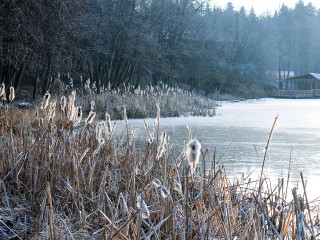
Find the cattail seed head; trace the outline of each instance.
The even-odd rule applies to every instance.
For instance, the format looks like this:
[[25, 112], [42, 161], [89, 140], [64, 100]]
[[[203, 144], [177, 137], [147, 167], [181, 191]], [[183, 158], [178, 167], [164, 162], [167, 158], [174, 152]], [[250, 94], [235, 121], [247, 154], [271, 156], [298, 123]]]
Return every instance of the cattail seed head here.
[[160, 180], [156, 178], [155, 177], [152, 181], [152, 184], [156, 187], [154, 188], [158, 188], [162, 186], [162, 184]]
[[186, 155], [191, 169], [191, 173], [192, 175], [195, 171], [196, 167], [199, 162], [200, 155], [201, 151], [201, 145], [199, 141], [195, 139], [193, 139], [187, 144]]
[[67, 101], [65, 96], [62, 96], [60, 101], [61, 109], [64, 113], [65, 112]]
[[163, 198], [167, 198], [170, 194], [170, 191], [164, 186], [162, 186], [161, 189], [161, 194]]
[[180, 196], [183, 196], [182, 188], [180, 183], [176, 181], [174, 181], [173, 188], [173, 190], [177, 192]]
[[133, 146], [135, 142], [135, 129], [133, 128], [131, 132], [130, 143], [131, 146]]
[[283, 211], [283, 206], [280, 202], [278, 205], [277, 203], [276, 209], [275, 207], [276, 212], [281, 213], [282, 209]]
[[78, 107], [76, 107], [75, 111], [76, 113], [74, 119], [74, 125], [77, 125], [81, 122], [82, 118], [82, 107], [80, 106]]
[[66, 115], [67, 117], [70, 121], [74, 121], [75, 119], [76, 110], [75, 108], [76, 92], [74, 89], [69, 96], [68, 98], [68, 102], [66, 106]]
[[15, 97], [15, 91], [14, 87], [11, 86], [9, 89], [10, 93], [9, 96], [9, 100], [12, 101], [13, 101], [13, 100]]
[[164, 132], [166, 131], [162, 132], [160, 140], [160, 143], [157, 150], [157, 154], [156, 158], [159, 159], [162, 157], [166, 150], [166, 146], [168, 145], [168, 140], [169, 138], [166, 132]]
[[50, 98], [51, 96], [49, 92], [48, 92], [44, 95], [43, 100], [41, 105], [41, 109], [44, 110], [46, 109], [49, 103]]
[[96, 113], [92, 111], [90, 111], [88, 116], [85, 120], [85, 125], [92, 124], [93, 121], [96, 115]]
[[95, 101], [91, 101], [90, 104], [90, 110], [93, 111], [94, 111], [95, 103]]
[[111, 134], [112, 133], [112, 129], [111, 118], [109, 114], [107, 113], [105, 114], [106, 120], [108, 133]]
[[70, 78], [69, 80], [69, 84], [72, 89], [73, 87], [73, 78]]
[[6, 96], [5, 87], [5, 83], [3, 82], [0, 87], [0, 97], [4, 96], [5, 94]]
[[105, 139], [104, 138], [100, 138], [99, 141], [99, 145], [101, 146], [105, 144]]
[[89, 94], [91, 94], [90, 82], [90, 78], [88, 79], [87, 79], [85, 83], [84, 88], [87, 92]]
[[123, 110], [123, 115], [126, 126], [128, 126], [128, 120], [126, 107], [124, 105]]
[[1, 99], [0, 105], [2, 105], [4, 101], [5, 103], [6, 99], [7, 101], [6, 96], [5, 83], [3, 82], [0, 87], [0, 101]]
[[142, 216], [142, 218], [146, 219], [149, 218], [150, 214], [148, 207], [145, 202], [145, 201], [141, 199], [141, 196], [137, 196], [137, 208], [141, 210]]
[[56, 101], [52, 102], [51, 101], [49, 108], [49, 115], [48, 113], [49, 119], [53, 119], [55, 115], [56, 105]]
[[99, 141], [102, 137], [102, 124], [100, 123], [99, 122], [96, 126], [96, 139]]
[[156, 103], [157, 114], [155, 124], [159, 124], [160, 122], [160, 104], [158, 103]]
[[95, 81], [92, 85], [92, 88], [96, 94], [97, 90], [96, 84]]

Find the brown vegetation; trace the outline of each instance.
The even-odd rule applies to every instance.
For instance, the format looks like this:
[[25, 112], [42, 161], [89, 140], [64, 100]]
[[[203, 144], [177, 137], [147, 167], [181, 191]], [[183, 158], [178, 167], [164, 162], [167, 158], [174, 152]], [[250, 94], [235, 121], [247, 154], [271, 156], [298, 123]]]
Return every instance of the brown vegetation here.
[[[254, 181], [245, 178], [228, 180], [224, 166], [216, 164], [215, 155], [206, 150], [201, 153], [201, 166], [192, 177], [185, 159], [184, 146], [180, 148], [181, 154], [177, 154], [170, 146], [169, 136], [165, 132], [160, 135], [157, 124], [153, 127], [146, 125], [146, 139], [143, 150], [135, 146], [135, 135], [125, 115], [126, 129], [124, 134], [120, 136], [113, 135], [115, 126], [110, 120], [109, 114], [104, 121], [97, 122], [93, 116], [94, 110], [91, 103], [91, 113], [83, 120], [79, 107], [75, 106], [75, 93], [62, 102], [62, 110], [59, 103], [47, 98], [43, 99], [42, 109], [22, 111], [15, 109], [0, 107], [0, 191], [2, 198], [0, 205], [0, 239], [175, 239], [273, 239], [277, 238], [284, 239], [316, 238], [319, 222], [317, 210], [308, 203], [306, 191], [300, 196], [296, 189], [292, 190], [292, 200], [287, 200], [287, 190], [283, 180], [273, 187], [261, 170], [261, 179]], [[160, 106], [154, 110], [158, 123], [160, 116]]]

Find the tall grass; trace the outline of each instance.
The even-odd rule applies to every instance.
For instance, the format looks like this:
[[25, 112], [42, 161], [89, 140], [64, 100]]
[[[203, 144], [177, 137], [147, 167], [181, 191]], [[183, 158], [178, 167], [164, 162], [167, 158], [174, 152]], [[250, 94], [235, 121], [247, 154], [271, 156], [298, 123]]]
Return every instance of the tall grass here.
[[[202, 163], [192, 177], [185, 156], [185, 146], [181, 146], [181, 155], [171, 149], [170, 138], [166, 132], [159, 133], [159, 140], [153, 134], [158, 130], [147, 126], [144, 150], [136, 147], [134, 133], [128, 121], [123, 135], [114, 135], [115, 126], [107, 113], [105, 121], [96, 122], [94, 106], [90, 108], [90, 113], [84, 119], [79, 113], [75, 93], [59, 103], [45, 97], [42, 109], [22, 111], [15, 109], [0, 107], [0, 191], [2, 198], [0, 205], [0, 239], [277, 239], [314, 239], [318, 236], [319, 214], [316, 202], [308, 202], [306, 190], [299, 195], [296, 189], [292, 189], [292, 197], [286, 198], [283, 180], [273, 186], [263, 174], [265, 180], [229, 179], [223, 165], [216, 164], [214, 151], [203, 150], [200, 159]], [[159, 108], [154, 108], [154, 113], [160, 123]], [[210, 164], [214, 166], [211, 170], [205, 168]]]
[[108, 112], [112, 119], [123, 119], [122, 106], [126, 106], [128, 118], [146, 118], [150, 117], [155, 118], [157, 113], [155, 110], [157, 103], [161, 109], [161, 113], [162, 117], [194, 116], [214, 116], [216, 106], [215, 101], [203, 96], [195, 95], [189, 91], [185, 91], [179, 88], [170, 86], [164, 83], [154, 86], [148, 86], [142, 90], [139, 86], [136, 88], [130, 84], [124, 85], [120, 88], [114, 89], [102, 89], [100, 94], [95, 94], [94, 88], [90, 88], [89, 86], [85, 88], [87, 93], [79, 100], [84, 109], [88, 109], [89, 103], [93, 100], [95, 101], [97, 113], [103, 116], [104, 112]]

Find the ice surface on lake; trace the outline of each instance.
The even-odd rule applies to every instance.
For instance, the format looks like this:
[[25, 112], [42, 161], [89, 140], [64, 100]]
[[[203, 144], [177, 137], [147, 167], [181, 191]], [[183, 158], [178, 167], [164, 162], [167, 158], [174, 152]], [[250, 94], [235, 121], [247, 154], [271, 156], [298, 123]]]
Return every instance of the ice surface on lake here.
[[[181, 151], [188, 140], [188, 132], [187, 125], [191, 126], [192, 132], [201, 143], [204, 149], [208, 149], [212, 157], [214, 148], [217, 149], [217, 160], [219, 164], [224, 164], [229, 177], [238, 177], [243, 173], [247, 176], [250, 172], [253, 179], [260, 174], [263, 158], [264, 148], [275, 117], [279, 114], [278, 120], [280, 127], [275, 130], [268, 152], [264, 173], [273, 181], [282, 178], [287, 179], [290, 157], [292, 160], [290, 174], [290, 187], [297, 186], [302, 191], [300, 176], [301, 171], [307, 182], [307, 189], [313, 198], [320, 196], [320, 189], [317, 185], [320, 180], [320, 99], [261, 99], [238, 102], [218, 102], [222, 106], [217, 108], [217, 117], [198, 117], [164, 118], [160, 119], [161, 131], [167, 129], [173, 145], [176, 151]], [[139, 119], [130, 120], [130, 127], [136, 129], [137, 137], [142, 143], [146, 137], [146, 132], [143, 126], [143, 120]], [[153, 125], [154, 119], [147, 119], [149, 125]], [[119, 125], [124, 124], [119, 121]]]

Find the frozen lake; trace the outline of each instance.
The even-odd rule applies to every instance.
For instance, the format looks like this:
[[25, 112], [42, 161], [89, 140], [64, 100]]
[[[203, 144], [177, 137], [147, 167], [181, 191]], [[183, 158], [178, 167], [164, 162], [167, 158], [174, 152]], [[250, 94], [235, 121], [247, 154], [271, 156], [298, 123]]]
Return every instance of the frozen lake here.
[[[259, 100], [251, 100], [240, 102], [221, 102], [221, 107], [217, 107], [217, 117], [194, 117], [168, 118], [160, 120], [161, 130], [167, 129], [171, 143], [177, 151], [182, 151], [184, 145], [188, 140], [188, 132], [187, 125], [191, 126], [193, 132], [198, 140], [202, 142], [203, 149], [208, 149], [211, 156], [216, 147], [218, 164], [224, 164], [229, 177], [235, 176], [240, 177], [243, 172], [245, 176], [251, 173], [253, 180], [260, 174], [266, 142], [275, 117], [279, 114], [278, 120], [280, 127], [276, 129], [269, 147], [264, 169], [264, 174], [273, 181], [283, 177], [286, 182], [291, 156], [290, 187], [297, 186], [301, 192], [300, 172], [302, 172], [305, 180], [307, 180], [307, 190], [310, 200], [320, 196], [320, 189], [317, 185], [320, 180], [320, 99], [263, 99]], [[136, 139], [144, 140], [147, 136], [141, 119], [129, 120], [130, 127], [136, 129]], [[154, 119], [146, 119], [149, 124], [153, 125]], [[119, 127], [124, 124], [121, 120]]]

